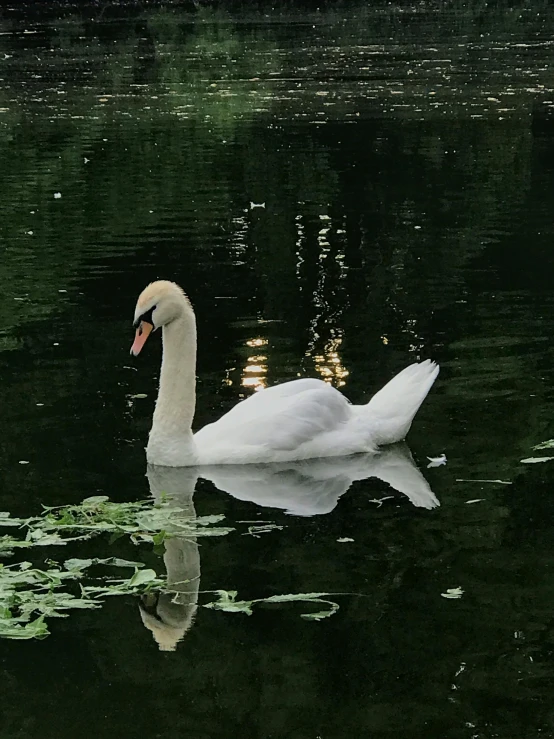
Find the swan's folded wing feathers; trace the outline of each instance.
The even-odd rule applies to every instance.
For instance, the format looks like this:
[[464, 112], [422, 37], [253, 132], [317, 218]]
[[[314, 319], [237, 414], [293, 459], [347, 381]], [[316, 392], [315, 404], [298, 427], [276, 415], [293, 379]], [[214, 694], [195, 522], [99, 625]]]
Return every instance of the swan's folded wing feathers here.
[[[276, 414], [284, 410], [289, 403], [294, 403], [308, 391], [320, 391], [325, 398], [335, 395], [343, 403], [347, 400], [338, 390], [320, 380], [312, 378], [304, 378], [287, 382], [267, 388], [255, 393], [238, 403], [217, 421], [209, 426], [217, 426], [221, 433], [225, 429], [234, 434], [236, 429], [246, 423], [264, 419], [269, 420]], [[198, 432], [203, 434], [206, 427]]]
[[320, 380], [312, 378], [303, 378], [276, 385], [256, 392], [230, 409], [217, 423], [222, 424], [229, 424], [229, 428], [234, 430], [238, 424], [264, 417], [268, 418], [278, 411], [292, 398], [297, 398], [309, 390], [318, 390], [327, 395], [337, 394], [344, 402], [345, 398], [336, 389]]
[[[281, 411], [277, 413], [274, 419], [261, 419], [258, 423], [254, 423], [247, 433], [253, 433], [252, 440], [261, 439], [267, 433], [267, 441], [273, 449], [287, 451], [293, 450], [320, 435], [337, 429], [342, 423], [346, 423], [350, 418], [348, 405], [340, 394], [328, 393], [318, 389], [312, 389], [292, 398], [287, 402], [283, 404]], [[256, 428], [259, 423], [261, 428]]]
[[[232, 431], [233, 445], [256, 446], [266, 446], [277, 451], [285, 451], [297, 449], [303, 444], [324, 433], [334, 431], [351, 418], [351, 407], [342, 394], [323, 382], [316, 384], [311, 384], [297, 393], [263, 398], [264, 402], [251, 402], [256, 396], [234, 408], [219, 421], [204, 428], [195, 435], [205, 444], [229, 441], [228, 433]], [[242, 413], [235, 413], [242, 406]], [[261, 391], [260, 396], [264, 395], [267, 391]]]

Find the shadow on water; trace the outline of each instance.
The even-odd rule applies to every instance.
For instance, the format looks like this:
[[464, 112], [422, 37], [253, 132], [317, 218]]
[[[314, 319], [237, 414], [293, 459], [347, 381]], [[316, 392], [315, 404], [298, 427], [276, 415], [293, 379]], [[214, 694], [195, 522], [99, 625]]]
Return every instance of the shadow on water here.
[[[118, 541], [109, 550], [167, 573], [176, 584], [190, 579], [175, 601], [145, 596], [138, 616], [136, 599], [111, 599], [102, 610], [56, 621], [48, 640], [30, 643], [1, 642], [0, 735], [10, 737], [122, 736], [285, 737], [308, 739], [350, 736], [530, 739], [553, 734], [551, 653], [554, 543], [552, 535], [551, 463], [521, 464], [537, 443], [554, 437], [552, 254], [554, 179], [552, 6], [548, 3], [341, 6], [252, 8], [204, 4], [3, 4], [0, 19], [0, 273], [2, 277], [0, 349], [2, 509], [21, 516], [102, 493], [122, 502], [174, 490], [193, 515], [224, 513], [229, 524], [245, 521], [282, 527], [254, 536], [243, 532], [207, 541], [169, 542], [163, 558]], [[321, 377], [361, 403], [410, 361], [431, 357], [441, 363], [441, 377], [419, 412], [408, 440], [418, 466], [445, 452], [447, 465], [425, 470], [426, 484], [405, 450], [342, 465], [326, 461], [285, 468], [188, 472], [144, 472], [144, 446], [156, 391], [159, 351], [154, 341], [139, 363], [129, 360], [132, 311], [139, 290], [154, 277], [174, 278], [189, 292], [199, 321], [197, 428], [254, 391], [299, 376]], [[343, 597], [338, 614], [317, 624], [302, 621], [293, 607], [260, 608], [250, 617], [201, 609], [198, 590], [235, 589], [246, 598], [298, 592], [361, 593], [364, 597]], [[98, 540], [84, 544], [76, 556], [98, 556]], [[461, 599], [440, 597], [459, 586]]]

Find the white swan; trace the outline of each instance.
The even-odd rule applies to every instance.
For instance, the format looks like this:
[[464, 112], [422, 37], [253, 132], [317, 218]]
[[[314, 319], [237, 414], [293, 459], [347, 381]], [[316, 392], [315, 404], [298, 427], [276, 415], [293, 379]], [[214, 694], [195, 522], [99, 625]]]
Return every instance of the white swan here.
[[409, 366], [398, 374], [365, 405], [354, 406], [337, 390], [318, 379], [299, 379], [265, 389], [240, 402], [218, 421], [193, 434], [191, 427], [195, 410], [196, 328], [195, 314], [189, 301], [179, 286], [169, 281], [156, 281], [147, 286], [139, 297], [135, 312], [136, 336], [130, 352], [135, 356], [139, 354], [152, 330], [163, 327], [163, 355], [158, 396], [147, 448], [147, 461], [152, 464], [177, 467], [183, 466], [285, 462], [324, 457], [334, 457], [375, 451], [377, 447], [404, 439], [418, 410], [439, 372], [438, 366], [429, 360]]

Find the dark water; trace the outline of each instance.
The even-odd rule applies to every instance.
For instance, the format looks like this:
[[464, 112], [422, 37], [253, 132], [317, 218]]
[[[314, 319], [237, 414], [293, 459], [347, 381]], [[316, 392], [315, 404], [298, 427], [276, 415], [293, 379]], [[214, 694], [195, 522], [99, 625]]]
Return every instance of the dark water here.
[[[206, 8], [115, 6], [5, 7], [0, 16], [0, 344], [2, 509], [20, 516], [101, 493], [122, 501], [142, 498], [169, 487], [190, 503], [194, 482], [188, 476], [146, 479], [144, 449], [156, 388], [160, 349], [153, 342], [137, 362], [128, 359], [134, 301], [145, 284], [156, 277], [175, 279], [187, 290], [198, 314], [199, 340], [197, 426], [213, 419], [256, 387], [302, 376], [323, 376], [338, 385], [353, 402], [363, 402], [400, 368], [419, 358], [434, 357], [443, 369], [407, 440], [412, 453], [441, 504], [433, 510], [417, 507], [378, 478], [329, 486], [291, 477], [279, 489], [265, 479], [239, 479], [232, 495], [200, 479], [193, 500], [197, 514], [225, 513], [228, 523], [265, 520], [284, 527], [256, 537], [237, 533], [166, 556], [165, 565], [201, 572], [200, 590], [235, 589], [243, 596], [319, 591], [363, 594], [339, 597], [340, 612], [320, 624], [302, 621], [295, 606], [259, 609], [251, 617], [199, 609], [191, 625], [191, 606], [173, 613], [176, 651], [162, 651], [142, 622], [136, 600], [114, 599], [103, 608], [51, 623], [52, 636], [41, 642], [3, 642], [0, 647], [0, 734], [3, 739], [59, 736], [332, 739], [352, 736], [523, 739], [554, 735], [554, 544], [551, 464], [521, 465], [535, 444], [553, 436], [554, 229], [553, 14], [547, 3], [504, 10], [429, 7], [232, 14]], [[147, 550], [120, 544], [113, 549], [164, 572], [164, 560]], [[80, 547], [78, 556], [109, 555], [106, 541]], [[427, 469], [427, 455], [447, 454], [448, 465]], [[461, 599], [444, 599], [440, 594], [460, 586]], [[314, 515], [287, 515], [280, 507]]]

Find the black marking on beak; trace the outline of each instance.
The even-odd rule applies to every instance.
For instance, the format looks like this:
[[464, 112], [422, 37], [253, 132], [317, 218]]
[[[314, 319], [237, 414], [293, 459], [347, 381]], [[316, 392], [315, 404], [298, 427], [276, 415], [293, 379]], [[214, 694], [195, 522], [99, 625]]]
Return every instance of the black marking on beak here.
[[154, 327], [152, 315], [154, 310], [156, 309], [156, 305], [155, 305], [140, 316], [135, 320], [133, 324], [134, 328], [138, 328], [141, 322], [145, 322], [148, 323]]

